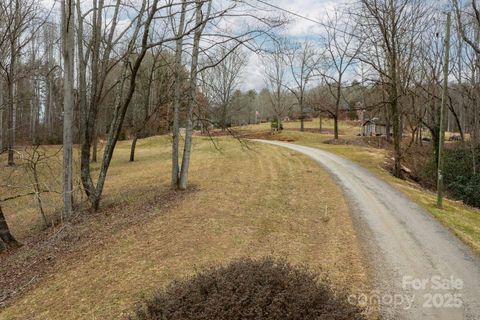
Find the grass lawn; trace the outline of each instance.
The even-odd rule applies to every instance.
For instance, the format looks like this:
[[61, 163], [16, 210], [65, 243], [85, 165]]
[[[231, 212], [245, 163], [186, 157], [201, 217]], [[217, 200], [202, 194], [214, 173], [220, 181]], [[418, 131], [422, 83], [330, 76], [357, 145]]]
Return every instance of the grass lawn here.
[[[449, 199], [445, 200], [443, 209], [436, 208], [436, 194], [419, 186], [418, 184], [398, 179], [394, 177], [382, 167], [387, 155], [385, 149], [380, 149], [349, 144], [345, 145], [326, 144], [325, 141], [333, 138], [332, 134], [323, 134], [285, 130], [274, 137], [283, 140], [289, 140], [295, 143], [314, 147], [326, 150], [344, 157], [360, 164], [373, 172], [383, 179], [389, 182], [403, 192], [414, 201], [422, 206], [477, 252], [480, 253], [480, 210], [465, 205], [460, 201], [456, 201]], [[351, 123], [341, 122], [340, 125], [341, 139], [350, 140], [354, 139], [359, 129]], [[286, 127], [295, 128], [299, 128], [299, 122], [290, 122]], [[256, 126], [250, 126], [249, 130], [256, 131], [265, 126], [265, 124]], [[332, 128], [333, 125], [331, 121], [325, 121], [324, 128]], [[307, 127], [314, 126], [318, 126], [318, 119], [314, 119]]]
[[[282, 257], [296, 264], [306, 264], [310, 269], [328, 272], [333, 283], [339, 288], [357, 292], [369, 289], [369, 275], [342, 192], [329, 175], [312, 160], [290, 151], [262, 145], [251, 149], [243, 148], [235, 139], [219, 138], [220, 152], [205, 138], [195, 138], [190, 179], [192, 190], [177, 201], [167, 202], [155, 198], [168, 191], [170, 172], [170, 145], [168, 137], [156, 137], [138, 141], [137, 163], [128, 163], [129, 146], [126, 141], [119, 144], [107, 181], [102, 213], [72, 227], [93, 230], [93, 236], [74, 239], [80, 248], [71, 252], [49, 269], [48, 273], [25, 293], [13, 299], [0, 313], [0, 319], [118, 319], [124, 317], [142, 297], [149, 296], [156, 289], [206, 266], [226, 263], [235, 258], [244, 256], [259, 257], [267, 255]], [[24, 242], [32, 232], [30, 224], [38, 218], [30, 202], [19, 201], [4, 207], [15, 235]], [[19, 254], [28, 255], [30, 248], [26, 245]], [[141, 219], [144, 211], [151, 212]]]

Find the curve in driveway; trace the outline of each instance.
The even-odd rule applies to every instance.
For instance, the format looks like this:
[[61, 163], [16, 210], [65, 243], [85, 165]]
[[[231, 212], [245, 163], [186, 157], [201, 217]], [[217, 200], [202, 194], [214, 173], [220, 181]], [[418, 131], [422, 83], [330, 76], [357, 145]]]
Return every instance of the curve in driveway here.
[[416, 204], [405, 197], [401, 192], [363, 168], [343, 158], [319, 149], [287, 143], [274, 141], [255, 140], [261, 142], [287, 148], [307, 155], [326, 168], [336, 179], [341, 186], [349, 202], [358, 233], [366, 250], [372, 270], [376, 291], [350, 297], [353, 301], [362, 303], [367, 299], [379, 301], [382, 319], [480, 319], [480, 258], [467, 246], [459, 240], [447, 229]]

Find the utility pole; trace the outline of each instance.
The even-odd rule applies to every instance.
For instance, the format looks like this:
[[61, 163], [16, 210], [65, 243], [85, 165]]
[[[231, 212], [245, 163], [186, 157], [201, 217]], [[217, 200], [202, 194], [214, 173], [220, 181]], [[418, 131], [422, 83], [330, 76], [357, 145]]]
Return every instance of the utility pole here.
[[72, 197], [73, 187], [73, 135], [72, 136], [74, 100], [73, 94], [74, 86], [74, 29], [74, 0], [62, 0], [62, 51], [64, 62], [64, 88], [63, 137], [64, 164], [63, 165], [63, 191], [64, 213], [64, 217], [67, 221], [72, 214], [73, 208], [73, 201]]
[[443, 86], [441, 106], [440, 115], [440, 132], [439, 136], [438, 157], [437, 180], [437, 208], [443, 208], [443, 191], [444, 185], [443, 168], [444, 170], [443, 152], [445, 136], [444, 124], [445, 120], [445, 115], [446, 103], [448, 96], [448, 86], [449, 64], [450, 37], [451, 21], [451, 14], [449, 11], [447, 15], [445, 43], [444, 49], [445, 53], [443, 69]]

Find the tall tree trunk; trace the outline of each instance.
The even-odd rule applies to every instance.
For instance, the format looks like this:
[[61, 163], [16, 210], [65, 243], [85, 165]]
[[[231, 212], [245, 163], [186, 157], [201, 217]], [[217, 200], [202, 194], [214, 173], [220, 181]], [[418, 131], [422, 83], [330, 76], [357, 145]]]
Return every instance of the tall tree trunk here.
[[73, 209], [73, 138], [72, 130], [73, 124], [74, 94], [74, 16], [74, 5], [73, 0], [62, 0], [62, 39], [64, 67], [64, 96], [63, 107], [64, 111], [63, 128], [63, 190], [64, 213], [64, 217], [67, 221], [71, 217]]
[[[0, 207], [0, 239], [3, 243], [5, 246], [7, 250], [16, 248], [20, 246], [20, 243], [16, 241], [16, 240], [12, 235], [9, 229], [9, 227], [7, 223], [1, 206]], [[2, 251], [0, 245], [0, 252]]]
[[134, 162], [135, 160], [135, 154], [136, 146], [138, 138], [138, 136], [139, 135], [135, 134], [131, 145], [130, 158], [130, 162]]
[[300, 89], [300, 99], [299, 99], [301, 118], [301, 132], [304, 132], [305, 128], [305, 121], [304, 98], [305, 94], [304, 90], [305, 90], [303, 86], [305, 84], [301, 84]]
[[390, 62], [390, 73], [391, 77], [389, 102], [390, 104], [391, 112], [393, 123], [394, 156], [394, 176], [402, 179], [403, 175], [401, 163], [402, 155], [402, 147], [401, 145], [402, 141], [401, 114], [399, 109], [398, 98], [398, 85], [397, 64], [396, 51], [393, 51], [392, 55]]
[[38, 144], [38, 139], [37, 130], [40, 105], [40, 97], [41, 95], [39, 86], [38, 81], [35, 80], [33, 83], [34, 96], [31, 101], [32, 111], [31, 119], [30, 123], [31, 123], [30, 135], [32, 142], [34, 145]]
[[98, 146], [98, 134], [97, 127], [98, 129], [98, 124], [97, 122], [94, 126], [93, 133], [93, 137], [92, 156], [92, 162], [95, 163], [97, 162]]
[[17, 86], [16, 82], [13, 82], [12, 85], [13, 94], [12, 95], [12, 120], [11, 142], [11, 146], [8, 158], [9, 160], [9, 165], [14, 165], [13, 155], [16, 142], [16, 137], [17, 131], [16, 133], [17, 123]]
[[419, 133], [419, 143], [422, 147], [423, 143], [423, 126], [424, 125], [420, 124]]
[[394, 151], [394, 176], [398, 178], [403, 178], [403, 174], [401, 166], [401, 159], [402, 155], [401, 146], [402, 139], [401, 124], [400, 117], [398, 109], [398, 104], [395, 97], [391, 104], [393, 120], [393, 129]]
[[8, 106], [7, 104], [7, 141], [8, 155], [7, 166], [15, 166], [14, 159], [14, 146], [15, 134], [14, 136], [15, 128], [15, 101], [14, 103], [15, 96], [15, 92], [14, 88], [13, 79], [8, 79], [7, 82]]
[[2, 84], [0, 81], [0, 153], [2, 153], [5, 149], [4, 142], [4, 109], [3, 90]]
[[386, 108], [385, 106], [385, 113], [386, 131], [386, 138], [388, 142], [391, 142], [392, 140], [392, 128], [391, 124], [390, 113], [387, 106]]
[[51, 78], [51, 76], [48, 76], [46, 80], [46, 94], [47, 94], [45, 106], [45, 116], [44, 114], [45, 120], [45, 126], [47, 130], [47, 135], [50, 136], [51, 134], [51, 116], [50, 118], [51, 111], [53, 107], [53, 86]]
[[[301, 124], [300, 131], [303, 132], [304, 132], [304, 121], [305, 116], [304, 111], [303, 96], [301, 96], [300, 99], [300, 114]], [[302, 92], [301, 95], [303, 95]]]
[[179, 142], [180, 138], [179, 125], [179, 119], [181, 95], [182, 73], [183, 68], [182, 64], [183, 42], [183, 37], [180, 36], [184, 33], [187, 2], [188, 1], [184, 0], [182, 2], [181, 13], [178, 32], [177, 33], [175, 61], [175, 77], [174, 92], [172, 128], [172, 161], [171, 184], [174, 188], [178, 187], [179, 181]]
[[[471, 144], [472, 161], [472, 165], [473, 173], [476, 174], [477, 172], [477, 157], [476, 153], [478, 145], [479, 133], [478, 134], [479, 129], [478, 118], [478, 111], [474, 110], [472, 111], [474, 111], [473, 122], [474, 122], [473, 127], [473, 136], [470, 137]], [[478, 104], [477, 107], [478, 109]]]
[[[34, 118], [35, 108], [34, 95], [32, 95], [29, 105], [30, 106], [29, 129], [29, 137], [32, 142], [32, 144], [35, 144], [34, 139]], [[33, 87], [34, 88], [35, 88], [35, 84], [32, 83]]]
[[[29, 130], [29, 137], [33, 144], [35, 145], [35, 128], [35, 122], [36, 118], [35, 118], [37, 102], [37, 81], [35, 77], [34, 76], [31, 80], [30, 78], [30, 84], [32, 88], [32, 94], [30, 98], [30, 104], [29, 102], [30, 107]], [[33, 66], [35, 65], [35, 55], [33, 54], [36, 50], [35, 49], [35, 37], [33, 37], [31, 42], [32, 46], [32, 51], [30, 64]]]
[[[81, 102], [84, 109], [83, 116], [84, 116], [83, 141], [81, 151], [81, 179], [86, 194], [96, 211], [98, 207], [99, 199], [95, 185], [91, 176], [90, 165], [91, 148], [94, 137], [94, 129], [97, 116], [100, 99], [101, 90], [100, 85], [105, 74], [100, 74], [101, 67], [100, 63], [101, 26], [103, 14], [102, 12], [104, 0], [93, 2], [92, 30], [92, 36], [89, 55], [91, 55], [90, 72], [91, 76], [90, 83], [89, 101], [87, 106], [85, 96], [83, 102]], [[79, 76], [80, 94], [86, 96], [86, 78], [83, 73], [87, 71], [87, 61], [84, 61], [82, 56], [79, 66], [80, 78]], [[83, 19], [81, 19], [81, 11], [78, 4], [77, 9], [79, 20], [78, 34], [83, 34]], [[83, 53], [83, 49], [78, 46], [79, 53]], [[78, 42], [83, 42], [83, 39], [78, 39]]]
[[[15, 86], [16, 76], [16, 61], [17, 57], [15, 51], [16, 53], [16, 39], [11, 39], [10, 48], [11, 52], [9, 69], [7, 77], [7, 86], [8, 104], [7, 108], [8, 112], [7, 133], [8, 155], [8, 161], [7, 166], [14, 166], [14, 148], [15, 142], [16, 120], [16, 90]], [[17, 12], [18, 1], [16, 4], [15, 12]]]
[[228, 104], [226, 103], [225, 102], [222, 106], [222, 114], [221, 127], [223, 133], [226, 129], [227, 125], [227, 108]]
[[[192, 142], [193, 126], [193, 108], [196, 101], [195, 97], [197, 88], [198, 59], [199, 53], [200, 41], [206, 22], [203, 18], [202, 7], [205, 2], [202, 0], [195, 0], [196, 6], [196, 25], [200, 26], [195, 32], [193, 43], [191, 68], [190, 79], [190, 85], [188, 97], [187, 125], [184, 149], [180, 174], [179, 189], [182, 190], [186, 190], [188, 183], [188, 178], [190, 159]], [[210, 12], [212, 1], [208, 2], [209, 9], [205, 17], [208, 18]]]
[[453, 106], [453, 104], [450, 96], [449, 101], [450, 99], [449, 105], [449, 109], [455, 121], [455, 123], [459, 131], [462, 143], [463, 142], [465, 142], [464, 135], [464, 133], [460, 118], [457, 113]]
[[338, 122], [340, 110], [341, 94], [341, 84], [342, 78], [340, 75], [339, 79], [339, 83], [338, 81], [337, 88], [335, 106], [334, 128], [334, 139], [337, 140], [338, 140], [339, 136], [339, 129]]
[[339, 132], [338, 126], [339, 128], [338, 121], [339, 123], [338, 119], [338, 115], [335, 111], [335, 115], [333, 116], [334, 124], [334, 139], [337, 140], [338, 140], [339, 136], [338, 132]]
[[[386, 138], [387, 142], [391, 142], [392, 141], [391, 118], [391, 113], [389, 109], [389, 105], [388, 103], [384, 103], [384, 112], [386, 127]], [[382, 101], [387, 101], [387, 96], [386, 92], [389, 89], [385, 89], [385, 84], [382, 84]]]
[[323, 114], [319, 113], [319, 133], [321, 134], [323, 129], [322, 122], [322, 115]]

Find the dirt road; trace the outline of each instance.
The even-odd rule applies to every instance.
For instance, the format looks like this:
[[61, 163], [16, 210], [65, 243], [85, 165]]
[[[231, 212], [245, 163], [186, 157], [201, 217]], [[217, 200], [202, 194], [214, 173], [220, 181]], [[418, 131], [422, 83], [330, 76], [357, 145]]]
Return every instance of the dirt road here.
[[287, 148], [304, 154], [312, 158], [331, 172], [343, 189], [353, 213], [353, 218], [367, 254], [374, 278], [376, 292], [369, 292], [364, 295], [352, 296], [350, 300], [361, 303], [368, 299], [380, 301], [382, 319], [480, 319], [480, 258], [470, 249], [435, 219], [393, 187], [365, 169], [343, 158], [318, 149], [282, 142], [257, 140], [257, 141]]

